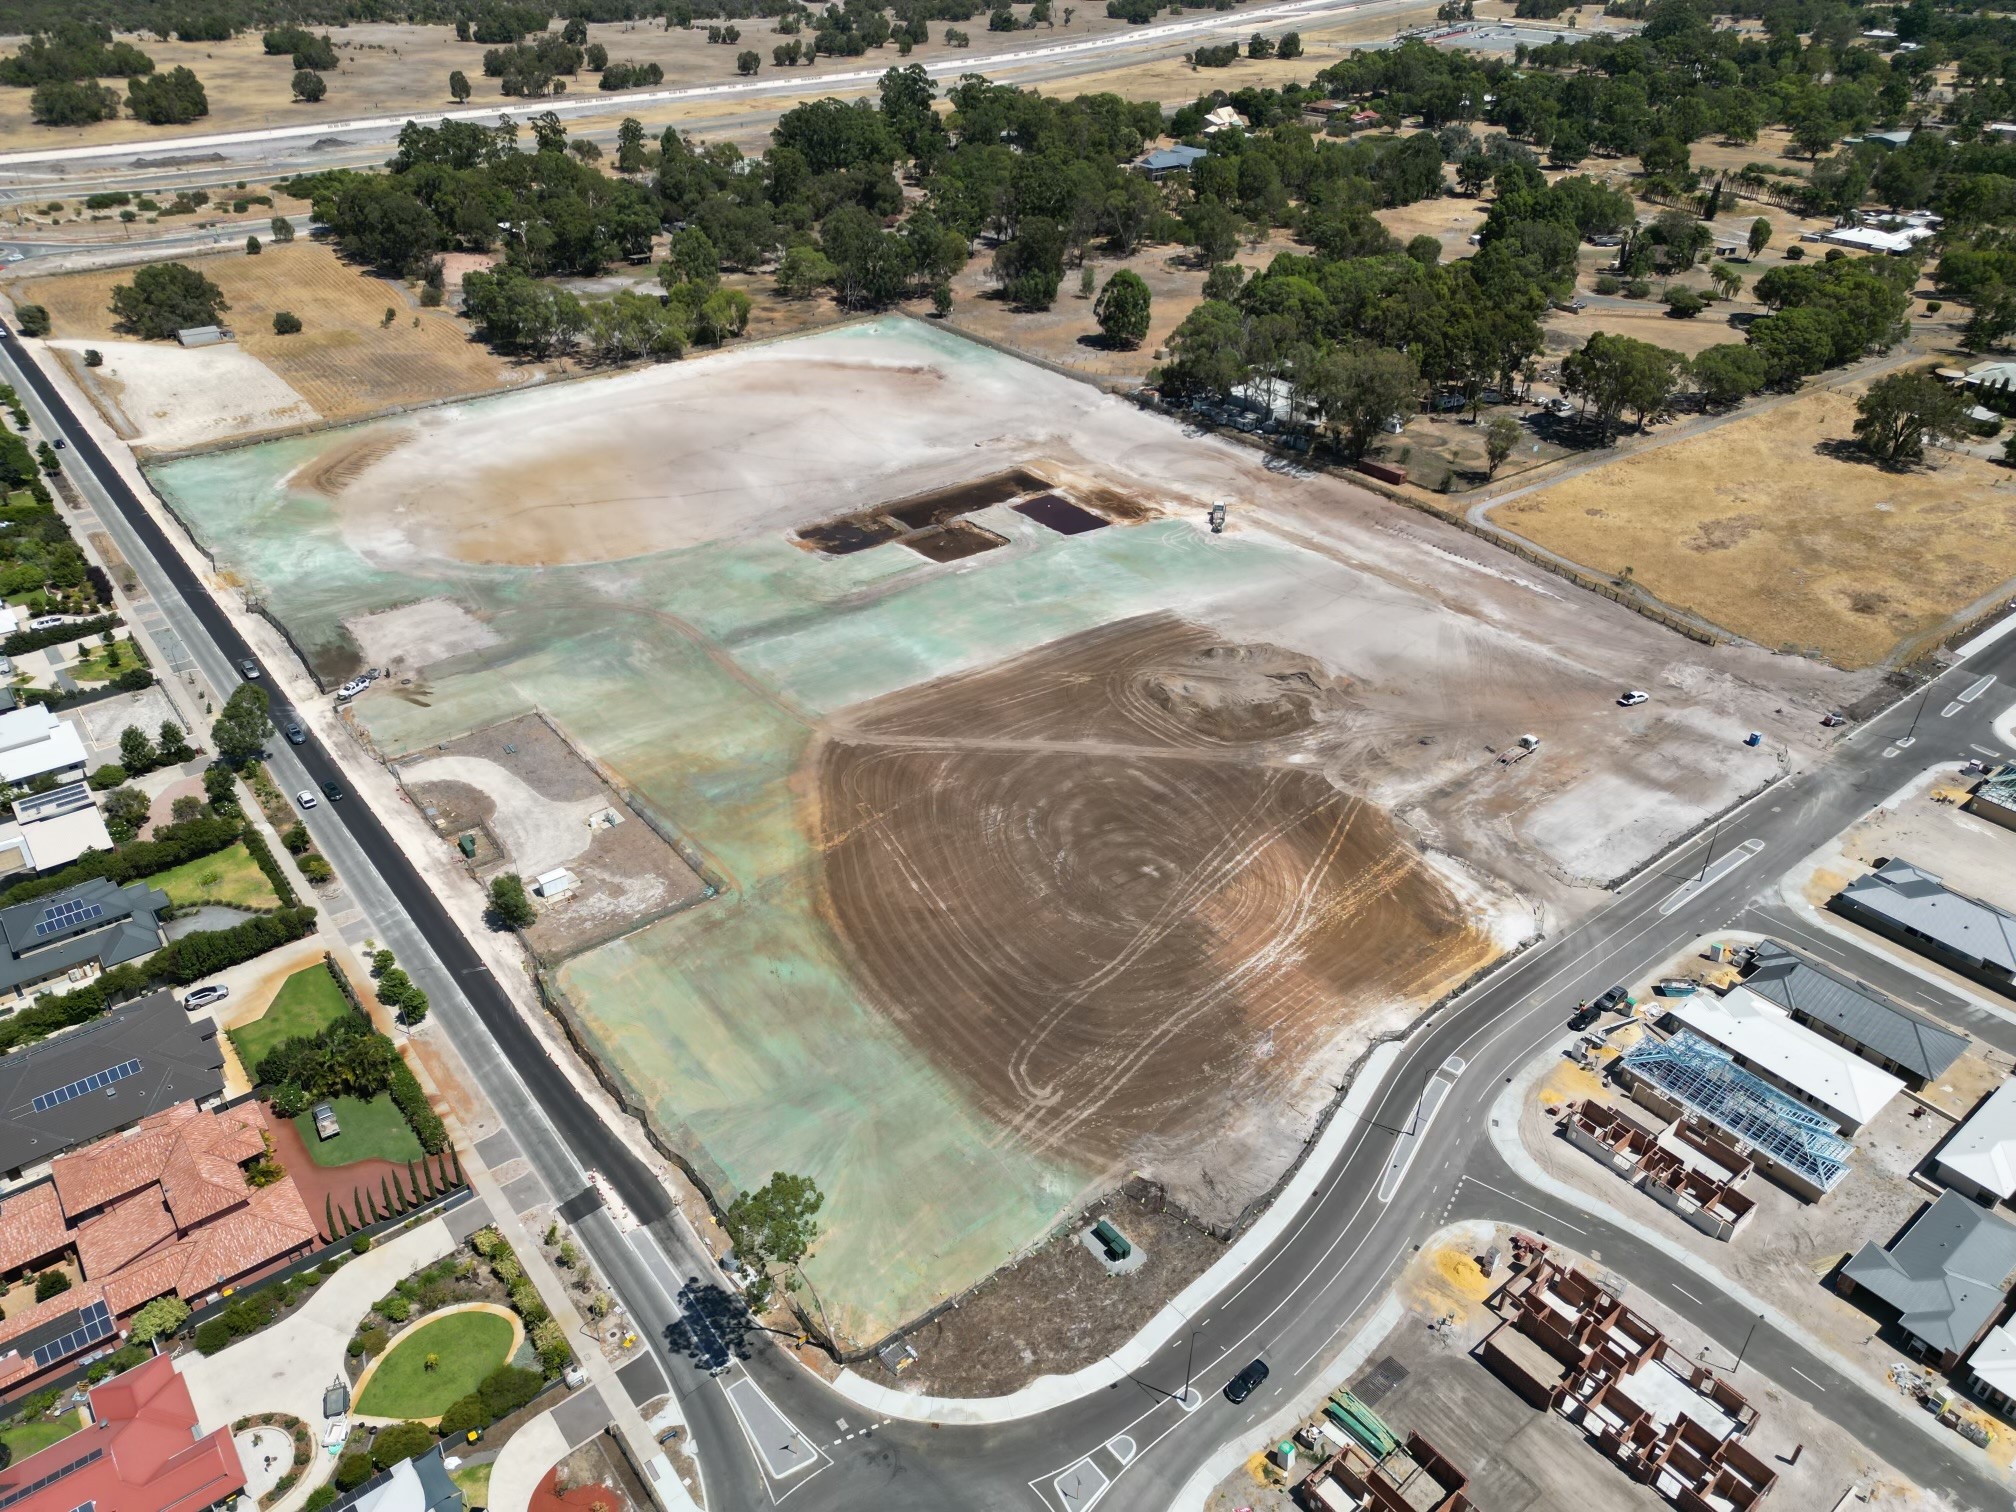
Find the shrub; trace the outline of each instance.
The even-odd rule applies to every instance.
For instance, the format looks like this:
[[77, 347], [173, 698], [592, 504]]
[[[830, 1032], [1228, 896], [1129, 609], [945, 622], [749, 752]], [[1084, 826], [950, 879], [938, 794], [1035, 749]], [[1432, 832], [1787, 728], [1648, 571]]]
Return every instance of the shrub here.
[[484, 1409], [489, 1412], [493, 1421], [505, 1417], [533, 1400], [545, 1386], [541, 1373], [506, 1365], [485, 1378], [478, 1391]]
[[308, 1109], [310, 1100], [303, 1088], [291, 1083], [284, 1083], [272, 1089], [269, 1101], [275, 1116], [285, 1119], [293, 1119]]
[[380, 1430], [374, 1438], [370, 1450], [371, 1460], [380, 1470], [425, 1453], [437, 1443], [434, 1432], [421, 1423], [408, 1421]]
[[228, 1324], [220, 1316], [206, 1321], [197, 1328], [194, 1338], [195, 1346], [200, 1353], [206, 1356], [214, 1355], [231, 1344], [234, 1337]]
[[345, 1454], [339, 1461], [334, 1474], [334, 1486], [340, 1491], [349, 1491], [362, 1484], [372, 1476], [374, 1470], [370, 1454], [361, 1450]]
[[1622, 287], [1621, 281], [1614, 275], [1604, 274], [1597, 277], [1594, 281], [1593, 286], [1594, 292], [1600, 295], [1614, 296], [1619, 293]]
[[353, 1254], [361, 1255], [367, 1252], [372, 1246], [372, 1238], [368, 1235], [360, 1233], [352, 1237], [350, 1245]]
[[336, 1501], [339, 1495], [338, 1488], [330, 1484], [325, 1484], [312, 1491], [303, 1505], [303, 1512], [322, 1512]]
[[452, 1403], [441, 1416], [438, 1428], [444, 1438], [463, 1439], [469, 1432], [487, 1428], [494, 1419], [486, 1411], [482, 1397], [473, 1393]]
[[22, 334], [33, 337], [46, 337], [51, 329], [51, 318], [46, 308], [38, 304], [27, 303], [16, 306], [17, 323]]
[[395, 1293], [382, 1298], [374, 1304], [373, 1310], [393, 1323], [404, 1323], [411, 1315], [411, 1302], [406, 1298]]
[[523, 881], [517, 874], [506, 872], [494, 878], [489, 887], [490, 908], [497, 921], [504, 927], [522, 929], [534, 922], [536, 914], [527, 894]]
[[309, 834], [304, 824], [296, 821], [282, 836], [284, 846], [291, 854], [300, 855], [309, 849], [311, 842]]
[[353, 1341], [360, 1347], [358, 1352], [375, 1357], [383, 1353], [387, 1346], [389, 1335], [387, 1330], [374, 1325], [360, 1330]]
[[127, 780], [128, 774], [124, 766], [114, 763], [108, 763], [101, 766], [90, 773], [87, 780], [90, 787], [95, 790], [103, 791], [118, 787]]
[[162, 1336], [173, 1334], [187, 1321], [191, 1313], [189, 1306], [178, 1297], [171, 1294], [154, 1299], [141, 1307], [135, 1315], [130, 1330], [130, 1337], [135, 1343], [144, 1344]]
[[558, 1320], [549, 1318], [531, 1330], [530, 1338], [547, 1376], [555, 1376], [567, 1369], [573, 1362], [574, 1356]]
[[535, 1326], [549, 1318], [550, 1314], [536, 1288], [529, 1280], [521, 1280], [509, 1287], [509, 1300], [511, 1305], [529, 1327]]
[[299, 865], [304, 879], [311, 883], [325, 883], [331, 881], [335, 874], [329, 862], [319, 854], [312, 853], [302, 856]]
[[57, 1270], [48, 1270], [37, 1275], [35, 1279], [35, 1298], [38, 1303], [46, 1301], [71, 1289], [72, 1283], [67, 1275]]
[[281, 335], [298, 334], [303, 328], [302, 320], [290, 311], [277, 311], [273, 317], [273, 328], [276, 334]]
[[103, 356], [101, 350], [93, 348], [87, 348], [84, 353], [84, 363], [87, 368], [97, 368], [103, 365]]

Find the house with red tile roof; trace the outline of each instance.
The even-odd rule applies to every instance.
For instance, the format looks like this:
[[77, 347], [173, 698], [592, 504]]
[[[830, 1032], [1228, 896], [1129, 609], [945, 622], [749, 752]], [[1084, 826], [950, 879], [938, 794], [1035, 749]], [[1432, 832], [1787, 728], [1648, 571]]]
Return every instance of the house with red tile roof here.
[[267, 1154], [262, 1124], [254, 1107], [212, 1113], [187, 1102], [145, 1118], [129, 1130], [55, 1159], [50, 1180], [0, 1197], [0, 1279], [45, 1267], [73, 1250], [85, 1283], [0, 1321], [0, 1391], [17, 1391], [42, 1375], [73, 1366], [85, 1351], [117, 1347], [117, 1322], [156, 1297], [173, 1294], [193, 1305], [215, 1291], [306, 1253], [319, 1242], [319, 1231], [292, 1177], [255, 1188], [245, 1167]]
[[236, 1497], [247, 1481], [227, 1424], [204, 1436], [188, 1389], [169, 1356], [159, 1356], [89, 1391], [93, 1424], [51, 1446], [0, 1470], [0, 1507], [9, 1512], [69, 1512], [88, 1505], [96, 1512], [196, 1512]]

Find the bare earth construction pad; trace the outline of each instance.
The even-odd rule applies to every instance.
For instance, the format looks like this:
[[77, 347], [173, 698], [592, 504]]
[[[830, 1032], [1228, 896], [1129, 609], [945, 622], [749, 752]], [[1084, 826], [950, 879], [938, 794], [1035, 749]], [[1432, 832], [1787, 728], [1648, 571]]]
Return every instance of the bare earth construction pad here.
[[[1279, 1116], [1281, 1097], [1362, 1013], [1432, 998], [1490, 957], [1492, 948], [1379, 810], [1340, 791], [1317, 772], [1270, 757], [1266, 741], [1314, 728], [1328, 696], [1320, 669], [1298, 657], [1232, 647], [1195, 626], [1162, 615], [1101, 628], [991, 670], [892, 695], [859, 712], [818, 757], [827, 909], [876, 1004], [999, 1123], [1044, 1153], [1102, 1167], [1166, 1156], [1209, 1171], [1208, 1150], [1234, 1127]], [[1215, 1180], [1179, 1194], [1200, 1217], [1228, 1222], [1255, 1193], [1254, 1173], [1234, 1174], [1229, 1158]]]

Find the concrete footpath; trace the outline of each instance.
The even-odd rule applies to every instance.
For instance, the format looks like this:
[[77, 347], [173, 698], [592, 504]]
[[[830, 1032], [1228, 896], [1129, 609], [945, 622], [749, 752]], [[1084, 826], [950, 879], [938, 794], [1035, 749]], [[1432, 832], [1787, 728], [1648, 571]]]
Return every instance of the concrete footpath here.
[[960, 1399], [911, 1394], [871, 1382], [849, 1368], [830, 1384], [840, 1396], [881, 1417], [923, 1422], [971, 1425], [1006, 1422], [1048, 1411], [1126, 1380], [1180, 1333], [1209, 1302], [1259, 1260], [1298, 1217], [1362, 1123], [1363, 1116], [1405, 1047], [1402, 1040], [1385, 1042], [1371, 1050], [1343, 1102], [1281, 1193], [1249, 1230], [1219, 1260], [1181, 1292], [1120, 1349], [1069, 1375], [1043, 1377], [1012, 1393], [990, 1398]]

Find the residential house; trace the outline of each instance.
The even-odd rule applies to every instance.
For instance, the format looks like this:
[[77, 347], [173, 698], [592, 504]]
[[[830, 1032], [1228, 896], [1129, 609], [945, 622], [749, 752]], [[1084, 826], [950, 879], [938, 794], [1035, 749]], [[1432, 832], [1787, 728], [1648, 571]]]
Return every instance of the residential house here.
[[228, 1424], [204, 1434], [186, 1384], [169, 1356], [158, 1356], [89, 1390], [92, 1424], [42, 1450], [0, 1468], [0, 1507], [15, 1512], [194, 1512], [233, 1502], [248, 1482]]
[[190, 1015], [170, 991], [159, 991], [115, 1009], [93, 1022], [0, 1057], [0, 1177], [9, 1182], [73, 1149], [133, 1125], [178, 1104], [203, 1102], [222, 1095], [224, 1055], [213, 1019]]
[[1906, 1008], [1873, 987], [1835, 971], [1776, 942], [1766, 939], [1752, 951], [1743, 986], [1782, 1007], [1796, 1024], [1843, 1045], [1917, 1091], [1943, 1075], [1968, 1047], [1968, 1038]]
[[44, 793], [27, 795], [12, 804], [13, 821], [0, 824], [0, 876], [17, 871], [44, 872], [68, 865], [89, 851], [113, 849], [113, 842], [87, 782], [80, 781], [63, 784]]
[[76, 886], [0, 910], [0, 1005], [10, 997], [16, 1005], [37, 995], [39, 990], [59, 990], [86, 982], [107, 968], [143, 959], [166, 943], [158, 917], [170, 907], [168, 895], [138, 882], [122, 886], [104, 878], [94, 878]]
[[1827, 1115], [1845, 1133], [1852, 1134], [1876, 1116], [1903, 1087], [1903, 1080], [1866, 1060], [1851, 1049], [1796, 1022], [1785, 1009], [1765, 995], [1739, 983], [1720, 994], [1703, 992], [1666, 1003], [1660, 1021], [1671, 1033], [1682, 1029], [1723, 1048], [1737, 1065]]
[[174, 1295], [193, 1305], [315, 1249], [320, 1233], [292, 1176], [254, 1186], [251, 1168], [269, 1152], [263, 1124], [254, 1105], [212, 1113], [186, 1102], [144, 1119], [130, 1130], [53, 1160], [50, 1180], [0, 1197], [0, 1279], [11, 1279], [73, 1252], [84, 1282], [0, 1322], [0, 1390], [19, 1390], [47, 1372], [70, 1368], [77, 1356], [96, 1347], [111, 1347], [120, 1321], [157, 1296]]
[[2002, 992], [2016, 997], [2016, 917], [1997, 907], [1948, 889], [1939, 877], [1900, 858], [1893, 858], [1850, 884], [1830, 900], [1830, 907], [1852, 920], [1900, 942], [1935, 961]]
[[75, 726], [41, 704], [27, 704], [0, 715], [0, 783], [20, 788], [43, 776], [53, 776], [60, 784], [83, 777], [88, 754]]
[[2008, 1080], [1985, 1098], [1935, 1153], [1932, 1171], [1944, 1182], [1978, 1202], [1992, 1205], [2016, 1195], [2016, 1079]]
[[1134, 167], [1151, 179], [1160, 180], [1178, 172], [1190, 170], [1208, 154], [1207, 149], [1179, 144], [1153, 150], [1137, 161]]
[[332, 1505], [329, 1512], [464, 1512], [465, 1500], [444, 1466], [442, 1446], [436, 1445], [424, 1454], [396, 1464], [387, 1471], [378, 1474]]
[[1866, 1295], [1894, 1317], [1906, 1337], [1908, 1351], [1950, 1372], [1994, 1324], [2016, 1271], [2016, 1229], [1955, 1191], [1947, 1191], [1927, 1207], [1885, 1248], [1870, 1240], [1841, 1266], [1837, 1286], [1844, 1296]]

